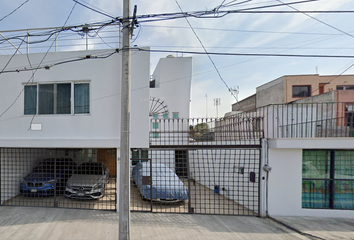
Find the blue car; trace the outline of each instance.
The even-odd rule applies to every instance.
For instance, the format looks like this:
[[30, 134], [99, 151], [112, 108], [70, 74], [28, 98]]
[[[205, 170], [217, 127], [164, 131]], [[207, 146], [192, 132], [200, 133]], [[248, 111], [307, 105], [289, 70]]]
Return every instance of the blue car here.
[[[188, 189], [175, 173], [169, 168], [166, 165], [153, 163], [150, 171], [150, 162], [142, 162], [135, 165], [133, 169], [132, 176], [135, 183], [138, 188], [141, 195], [143, 199], [150, 200], [157, 202], [171, 203], [175, 202], [179, 202], [183, 201], [188, 200]], [[151, 178], [151, 183], [145, 180]]]
[[37, 166], [33, 168], [32, 172], [21, 179], [20, 186], [20, 194], [27, 196], [52, 196], [56, 193], [59, 194], [63, 192], [65, 188], [66, 182], [68, 180], [76, 166], [75, 162], [69, 158], [63, 158], [59, 159], [47, 159], [43, 161]]

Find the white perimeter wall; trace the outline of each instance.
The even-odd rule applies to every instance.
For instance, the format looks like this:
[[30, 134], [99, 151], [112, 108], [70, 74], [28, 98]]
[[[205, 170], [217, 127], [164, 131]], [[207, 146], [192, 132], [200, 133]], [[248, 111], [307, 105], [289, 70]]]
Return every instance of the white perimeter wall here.
[[[213, 190], [215, 185], [219, 185], [219, 194], [224, 196], [244, 206], [253, 211], [258, 212], [258, 195], [259, 173], [259, 150], [249, 149], [213, 149], [209, 150], [206, 149], [202, 150], [189, 150], [189, 157], [191, 177], [201, 184]], [[256, 172], [256, 182], [254, 183], [250, 181], [250, 172]], [[239, 168], [243, 168], [243, 173], [240, 172]]]
[[329, 138], [327, 139], [285, 139], [269, 140], [269, 153], [268, 155], [269, 165], [273, 168], [269, 174], [268, 193], [268, 214], [271, 216], [307, 216], [330, 217], [354, 218], [354, 211], [346, 210], [334, 210], [312, 209], [302, 209], [302, 149], [354, 149], [354, 139], [348, 138]]
[[[35, 147], [44, 148], [48, 147], [61, 148], [119, 148], [120, 144], [121, 78], [121, 54], [116, 54], [106, 59], [89, 59], [77, 62], [68, 63], [53, 67], [48, 70], [38, 70], [32, 82], [39, 83], [56, 83], [78, 81], [86, 81], [90, 83], [90, 114], [76, 115], [38, 115], [34, 116], [24, 115], [24, 95], [22, 91], [24, 84], [30, 80], [32, 71], [1, 74], [0, 79], [1, 84], [0, 93], [0, 115], [12, 104], [14, 105], [0, 118], [0, 147]], [[148, 147], [149, 117], [149, 52], [137, 52], [132, 54], [131, 89], [131, 143], [132, 147]], [[103, 53], [110, 53], [114, 50], [86, 51], [50, 53], [45, 58], [44, 63], [52, 63], [85, 57], [87, 55], [98, 55]], [[15, 55], [6, 69], [18, 69], [29, 68], [29, 63], [26, 55]], [[29, 56], [32, 66], [37, 66], [43, 58], [43, 54], [30, 54]], [[33, 117], [33, 123], [42, 124], [42, 131], [28, 131]], [[4, 66], [9, 61], [11, 56], [0, 56], [0, 65]], [[18, 95], [18, 100], [13, 104]]]
[[169, 112], [169, 118], [172, 118], [172, 112], [179, 112], [179, 118], [189, 118], [190, 100], [191, 83], [192, 75], [192, 57], [179, 57], [177, 58], [164, 58], [160, 59], [158, 64], [153, 74], [153, 78], [155, 79], [156, 87], [150, 89], [150, 97], [157, 97], [164, 101], [168, 108]]

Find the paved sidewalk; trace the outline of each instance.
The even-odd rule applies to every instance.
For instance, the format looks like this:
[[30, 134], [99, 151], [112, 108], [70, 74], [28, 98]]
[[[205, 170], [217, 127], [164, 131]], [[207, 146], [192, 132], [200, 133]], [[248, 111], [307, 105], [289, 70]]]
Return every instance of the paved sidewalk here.
[[[290, 218], [279, 218], [277, 219], [306, 233], [320, 237], [315, 239], [309, 235], [303, 235], [284, 226], [270, 219], [251, 217], [175, 214], [131, 213], [131, 240], [156, 239], [166, 240], [171, 239], [191, 239], [196, 240], [207, 239], [220, 240], [224, 239], [243, 240], [255, 240], [259, 239], [268, 240], [333, 239], [354, 239], [354, 219], [338, 219]], [[118, 239], [118, 213], [108, 211], [82, 210], [27, 207], [16, 207], [0, 206], [0, 240], [87, 240], [96, 239], [103, 240]], [[325, 227], [325, 223], [332, 227], [333, 231], [329, 228]]]

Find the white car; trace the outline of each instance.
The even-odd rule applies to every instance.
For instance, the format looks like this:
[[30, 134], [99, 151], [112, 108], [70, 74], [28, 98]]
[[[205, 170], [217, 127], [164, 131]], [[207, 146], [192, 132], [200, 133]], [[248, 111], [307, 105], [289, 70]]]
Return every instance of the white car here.
[[80, 165], [73, 173], [71, 177], [67, 180], [65, 191], [65, 196], [69, 198], [86, 199], [94, 199], [103, 198], [105, 191], [105, 187], [107, 186], [109, 177], [109, 171], [108, 167], [104, 164], [99, 162], [85, 162]]

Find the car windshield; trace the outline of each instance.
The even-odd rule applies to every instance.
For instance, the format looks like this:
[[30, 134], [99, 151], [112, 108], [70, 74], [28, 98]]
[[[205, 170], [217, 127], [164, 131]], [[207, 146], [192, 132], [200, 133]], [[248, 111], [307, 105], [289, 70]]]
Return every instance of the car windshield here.
[[48, 163], [44, 164], [41, 164], [34, 169], [34, 172], [39, 172], [54, 173], [55, 167], [53, 163]]
[[76, 174], [94, 175], [102, 175], [102, 169], [101, 165], [97, 164], [83, 164], [79, 166], [76, 172]]

